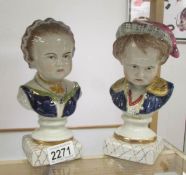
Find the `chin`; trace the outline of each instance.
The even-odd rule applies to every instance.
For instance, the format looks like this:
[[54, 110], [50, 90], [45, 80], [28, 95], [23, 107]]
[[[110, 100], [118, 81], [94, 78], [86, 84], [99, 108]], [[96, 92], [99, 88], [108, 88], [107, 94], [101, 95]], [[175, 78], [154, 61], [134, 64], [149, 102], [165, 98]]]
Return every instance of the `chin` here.
[[65, 79], [64, 78], [68, 75], [62, 74], [58, 74], [54, 76], [53, 75], [54, 79], [59, 80]]
[[51, 77], [48, 77], [47, 80], [52, 81], [60, 81], [64, 79], [64, 77], [62, 76], [58, 77], [60, 76], [55, 76]]
[[61, 77], [57, 77], [53, 80], [60, 81], [62, 80], [66, 77], [63, 76]]
[[134, 86], [146, 86], [146, 83], [142, 82], [136, 82], [132, 83]]

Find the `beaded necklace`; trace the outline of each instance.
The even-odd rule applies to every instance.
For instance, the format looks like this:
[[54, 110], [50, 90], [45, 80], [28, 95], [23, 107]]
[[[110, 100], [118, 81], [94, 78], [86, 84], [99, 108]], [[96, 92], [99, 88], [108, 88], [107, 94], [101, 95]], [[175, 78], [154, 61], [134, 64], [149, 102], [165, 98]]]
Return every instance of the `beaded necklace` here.
[[144, 95], [140, 95], [136, 100], [132, 101], [132, 92], [129, 88], [128, 96], [129, 104], [129, 106], [133, 106], [140, 102], [142, 100], [143, 96]]

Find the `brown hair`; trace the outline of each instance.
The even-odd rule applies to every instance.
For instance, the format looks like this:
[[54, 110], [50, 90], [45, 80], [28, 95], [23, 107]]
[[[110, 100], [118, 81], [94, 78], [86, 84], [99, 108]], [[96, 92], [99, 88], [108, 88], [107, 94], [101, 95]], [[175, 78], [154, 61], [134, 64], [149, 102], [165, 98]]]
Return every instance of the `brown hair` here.
[[35, 36], [41, 36], [45, 35], [49, 33], [55, 33], [59, 34], [63, 33], [64, 34], [69, 34], [67, 35], [71, 36], [72, 40], [74, 43], [74, 47], [73, 54], [75, 50], [75, 43], [74, 36], [69, 26], [60, 21], [55, 21], [55, 20], [51, 18], [48, 18], [44, 20], [37, 20], [33, 22], [30, 26], [28, 26], [22, 38], [21, 48], [24, 56], [25, 61], [29, 64], [29, 68], [31, 66], [30, 64], [33, 60], [31, 52], [33, 41]]
[[130, 35], [127, 35], [117, 38], [113, 45], [113, 53], [114, 57], [120, 60], [120, 57], [123, 52], [125, 52], [125, 49], [127, 45], [133, 41], [134, 41], [138, 48], [140, 48], [145, 54], [146, 52], [145, 48], [151, 47], [160, 51], [160, 59], [162, 59], [162, 63], [160, 64], [164, 64], [166, 61], [169, 55], [171, 48], [167, 43], [148, 34], [134, 34]]

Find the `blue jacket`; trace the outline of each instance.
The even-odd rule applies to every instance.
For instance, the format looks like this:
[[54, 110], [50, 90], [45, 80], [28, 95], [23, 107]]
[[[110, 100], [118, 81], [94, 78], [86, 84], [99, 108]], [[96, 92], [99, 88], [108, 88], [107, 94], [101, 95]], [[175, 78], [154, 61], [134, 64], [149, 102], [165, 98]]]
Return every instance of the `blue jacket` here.
[[[162, 84], [163, 81], [163, 90], [159, 89], [159, 91], [164, 91], [167, 92], [162, 95], [159, 94], [155, 94], [157, 93], [152, 91], [154, 90], [148, 91], [147, 89], [146, 96], [146, 97], [138, 114], [148, 114], [157, 110], [161, 108], [169, 99], [173, 91], [174, 87], [174, 86], [172, 83], [165, 80], [159, 78], [160, 79], [156, 82], [158, 83], [160, 80]], [[113, 103], [120, 109], [123, 111], [127, 112], [127, 102], [123, 88], [117, 88], [124, 85], [124, 83], [125, 79], [123, 78], [113, 84], [110, 89], [110, 93], [112, 98]], [[158, 84], [154, 86], [157, 86], [158, 88]]]
[[27, 96], [31, 106], [35, 112], [36, 112], [40, 115], [48, 117], [57, 117], [57, 111], [56, 107], [55, 102], [61, 103], [65, 103], [65, 105], [63, 113], [61, 117], [65, 117], [69, 116], [74, 112], [76, 108], [76, 104], [79, 98], [81, 91], [81, 90], [78, 84], [76, 83], [75, 83], [76, 85], [72, 91], [62, 97], [59, 97], [56, 95], [45, 92], [31, 88], [27, 86], [21, 86], [21, 87]]

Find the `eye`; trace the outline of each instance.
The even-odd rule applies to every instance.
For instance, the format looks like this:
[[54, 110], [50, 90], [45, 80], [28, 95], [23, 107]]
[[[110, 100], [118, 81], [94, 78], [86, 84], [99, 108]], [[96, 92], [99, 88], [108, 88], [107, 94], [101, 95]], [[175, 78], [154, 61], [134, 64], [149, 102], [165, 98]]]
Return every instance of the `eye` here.
[[50, 55], [52, 56], [47, 56], [51, 59], [54, 59], [54, 56]]
[[58, 57], [54, 54], [47, 54], [47, 58], [48, 58], [52, 60], [57, 58]]
[[139, 66], [136, 65], [132, 65], [132, 68], [135, 69]]
[[71, 60], [72, 57], [71, 54], [64, 54], [63, 57], [65, 61], [67, 61]]
[[151, 70], [155, 67], [152, 66], [149, 66], [145, 69], [147, 70]]
[[64, 58], [69, 58], [69, 55], [64, 55]]

